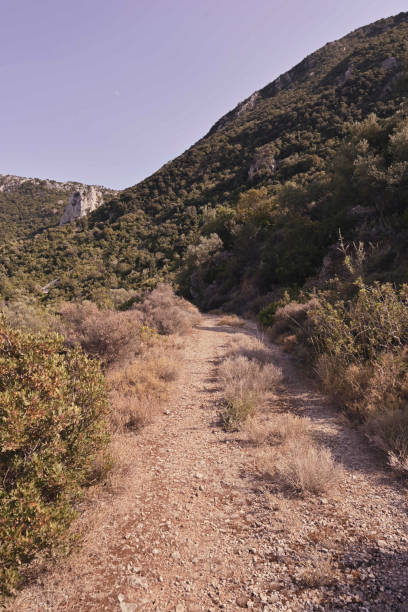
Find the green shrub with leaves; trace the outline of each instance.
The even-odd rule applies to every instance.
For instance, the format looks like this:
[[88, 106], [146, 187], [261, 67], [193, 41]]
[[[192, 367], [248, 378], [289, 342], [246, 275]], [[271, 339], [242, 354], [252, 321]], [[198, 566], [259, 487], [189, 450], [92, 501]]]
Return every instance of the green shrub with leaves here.
[[62, 337], [56, 335], [34, 334], [10, 328], [0, 321], [0, 588], [0, 592], [10, 595], [19, 584], [24, 566], [39, 555], [67, 546], [70, 539], [67, 529], [75, 515], [74, 503], [84, 487], [92, 481], [95, 457], [105, 451], [108, 440], [106, 419], [108, 410], [104, 378], [97, 361], [92, 360], [79, 349], [66, 350]]
[[333, 301], [321, 294], [318, 301], [319, 307], [309, 310], [309, 320], [312, 326], [311, 331], [311, 340], [317, 352], [340, 356], [347, 362], [355, 360], [374, 360], [380, 353], [403, 347], [408, 341], [408, 285], [403, 285], [398, 292], [390, 283], [381, 284], [377, 282], [370, 286], [365, 284], [361, 280], [356, 283], [356, 295], [351, 299], [346, 300], [342, 299]]
[[[366, 285], [360, 278], [353, 283], [336, 280], [335, 289], [318, 292], [312, 307], [307, 310], [306, 317], [298, 326], [292, 325], [291, 333], [296, 332], [298, 340], [308, 347], [314, 356], [315, 369], [326, 391], [361, 422], [365, 423], [366, 430], [375, 442], [387, 452], [392, 465], [404, 472], [408, 472], [408, 366], [405, 346], [408, 342], [408, 285], [403, 285], [398, 289], [389, 283]], [[287, 306], [276, 313], [276, 317], [280, 317]], [[346, 300], [344, 294], [350, 295]]]

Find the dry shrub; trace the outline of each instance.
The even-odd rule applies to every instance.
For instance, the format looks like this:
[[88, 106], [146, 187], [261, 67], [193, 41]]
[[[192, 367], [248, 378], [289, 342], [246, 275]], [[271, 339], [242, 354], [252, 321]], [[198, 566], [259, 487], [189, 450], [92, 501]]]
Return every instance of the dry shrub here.
[[52, 314], [34, 303], [27, 301], [14, 301], [6, 304], [4, 303], [0, 304], [0, 313], [9, 327], [15, 329], [20, 329], [36, 333], [45, 333], [56, 327], [56, 317]]
[[244, 425], [244, 430], [247, 436], [247, 439], [253, 444], [257, 446], [261, 446], [267, 442], [270, 436], [271, 432], [270, 427], [270, 423], [265, 421], [261, 422], [254, 418], [248, 418]]
[[142, 332], [142, 317], [135, 311], [118, 312], [109, 310], [100, 310], [94, 303], [86, 302], [82, 304], [70, 303], [63, 304], [60, 308], [61, 322], [61, 330], [64, 335], [69, 346], [80, 345], [87, 353], [100, 359], [105, 367], [110, 366], [115, 362], [119, 362], [131, 358], [140, 351], [144, 340]]
[[154, 415], [158, 410], [159, 404], [168, 398], [169, 383], [177, 378], [179, 369], [179, 359], [175, 350], [168, 347], [161, 341], [159, 346], [154, 346], [125, 367], [110, 370], [107, 375], [112, 407], [112, 428], [114, 432], [123, 432], [131, 430], [139, 430], [152, 421]]
[[225, 408], [221, 416], [221, 421], [223, 426], [226, 431], [235, 431], [251, 416], [255, 413], [256, 407], [256, 402], [254, 397], [249, 394], [233, 395], [226, 399]]
[[372, 413], [368, 418], [367, 423], [367, 429], [370, 435], [377, 444], [387, 452], [390, 465], [397, 470], [404, 473], [408, 473], [408, 407], [402, 410], [399, 408]]
[[229, 345], [226, 352], [226, 356], [242, 355], [251, 360], [255, 360], [264, 363], [270, 362], [272, 358], [272, 352], [264, 343], [261, 339], [243, 334], [239, 334], [229, 341]]
[[297, 337], [295, 334], [291, 334], [283, 337], [281, 342], [283, 350], [286, 352], [291, 353], [298, 347], [298, 342]]
[[235, 395], [235, 388], [240, 396], [243, 393], [251, 393], [255, 396], [260, 396], [272, 389], [281, 381], [282, 375], [281, 369], [272, 364], [262, 365], [243, 356], [225, 358], [219, 368], [219, 376], [223, 385], [226, 396]]
[[130, 395], [123, 395], [117, 391], [111, 391], [110, 398], [112, 407], [111, 424], [113, 432], [117, 433], [129, 431], [138, 431], [144, 427], [152, 421], [154, 413], [157, 412], [157, 406], [158, 402], [154, 398], [147, 396], [143, 399], [134, 394]]
[[233, 314], [234, 315], [226, 315], [221, 318], [217, 323], [218, 326], [225, 326], [242, 327], [245, 325], [245, 321], [241, 320], [237, 315]]
[[254, 445], [261, 445], [267, 442], [272, 443], [282, 443], [288, 440], [300, 440], [309, 434], [310, 420], [290, 414], [275, 413], [271, 415], [270, 419], [259, 422], [255, 418], [249, 419], [245, 424], [245, 429], [248, 438]]
[[219, 367], [219, 376], [222, 384], [226, 406], [222, 419], [225, 428], [229, 430], [235, 430], [250, 416], [254, 414], [257, 404], [261, 403], [266, 393], [274, 388], [282, 377], [281, 370], [272, 364], [262, 365], [243, 356], [239, 355], [234, 357], [227, 357]]
[[173, 362], [168, 356], [160, 356], [155, 362], [155, 369], [159, 378], [160, 379], [166, 382], [170, 382], [174, 381], [178, 378], [180, 371], [178, 364]]
[[343, 355], [336, 355], [324, 354], [318, 357], [316, 365], [316, 371], [326, 392], [347, 408], [350, 413], [366, 423], [366, 430], [370, 438], [389, 455], [390, 464], [398, 470], [406, 471], [408, 467], [408, 382], [406, 358], [402, 352], [389, 352], [381, 354], [375, 362], [357, 362], [346, 364]]
[[336, 464], [329, 449], [317, 447], [312, 441], [307, 438], [303, 440], [290, 440], [278, 455], [274, 453], [270, 453], [264, 457], [263, 466], [265, 472], [269, 477], [277, 478], [298, 492], [315, 494], [328, 493], [338, 484], [343, 475], [342, 467]]
[[201, 321], [201, 316], [197, 308], [182, 298], [176, 296], [170, 285], [161, 284], [149, 294], [145, 298], [141, 304], [135, 304], [132, 311], [139, 312], [142, 316], [145, 324], [155, 329], [161, 334], [165, 335], [178, 333], [182, 335], [190, 332], [194, 326], [199, 325]]
[[280, 308], [279, 307], [274, 316], [274, 322], [271, 328], [270, 333], [271, 338], [276, 338], [285, 333], [296, 333], [306, 320], [308, 312], [312, 309], [317, 307], [318, 303], [317, 298], [313, 298], [305, 303], [291, 302]]
[[289, 440], [301, 440], [308, 435], [310, 427], [310, 423], [309, 419], [288, 413], [286, 414], [274, 414], [271, 423], [271, 433], [275, 438], [282, 442], [285, 442]]

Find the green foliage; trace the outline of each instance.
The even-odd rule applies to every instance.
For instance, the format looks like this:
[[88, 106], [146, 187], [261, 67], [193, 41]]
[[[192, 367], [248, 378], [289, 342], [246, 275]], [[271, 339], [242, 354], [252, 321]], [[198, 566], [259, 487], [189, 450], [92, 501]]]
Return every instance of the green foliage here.
[[107, 445], [106, 423], [107, 407], [105, 383], [97, 362], [91, 360], [79, 350], [66, 350], [61, 337], [54, 335], [35, 334], [9, 328], [2, 323], [0, 327], [0, 539], [2, 543], [0, 550], [0, 590], [4, 593], [11, 593], [19, 583], [24, 566], [40, 553], [47, 553], [67, 544], [67, 529], [75, 514], [73, 502], [92, 477], [94, 459]]
[[288, 304], [293, 300], [299, 297], [298, 292], [295, 287], [294, 289], [286, 289], [282, 292], [280, 297], [276, 300], [267, 305], [266, 307], [261, 310], [258, 316], [258, 320], [262, 327], [271, 327], [274, 321], [276, 313], [278, 309], [283, 307]]
[[356, 295], [351, 299], [346, 300], [342, 299], [333, 301], [323, 294], [319, 294], [319, 307], [309, 311], [309, 317], [312, 327], [310, 331], [312, 344], [317, 352], [337, 356], [349, 363], [355, 360], [374, 360], [380, 353], [402, 348], [408, 341], [408, 285], [403, 285], [398, 292], [390, 283], [384, 284], [375, 283], [370, 287], [359, 281], [356, 287]]
[[[42, 181], [38, 179], [29, 179], [11, 188], [4, 186], [4, 190], [0, 190], [0, 237], [5, 241], [27, 238], [47, 227], [57, 226], [64, 209], [68, 202], [69, 196], [69, 191], [59, 190], [57, 186], [48, 185], [49, 181]], [[0, 175], [0, 186], [2, 186], [2, 179]]]
[[238, 396], [225, 401], [225, 407], [222, 413], [221, 418], [222, 425], [225, 431], [237, 431], [247, 419], [255, 413], [256, 403], [253, 397], [243, 394], [245, 395]]
[[[341, 40], [323, 47], [219, 120], [204, 138], [146, 180], [126, 190], [84, 219], [64, 227], [49, 227], [34, 239], [7, 232], [7, 242], [1, 250], [0, 284], [8, 294], [20, 286], [37, 292], [50, 281], [57, 281], [43, 298], [47, 300], [96, 298], [103, 303], [105, 298], [99, 289], [149, 289], [164, 280], [175, 280], [190, 245], [198, 246], [201, 235], [217, 234], [224, 245], [210, 263], [190, 272], [190, 282], [183, 274], [182, 289], [209, 308], [230, 300], [243, 286], [255, 296], [272, 290], [278, 285], [301, 284], [317, 271], [329, 245], [334, 244], [340, 226], [347, 240], [389, 240], [390, 231], [398, 234], [393, 246], [394, 259], [401, 263], [388, 272], [398, 282], [407, 275], [403, 258], [399, 259], [402, 248], [406, 194], [405, 129], [399, 112], [407, 94], [403, 84], [406, 67], [407, 12], [357, 30]], [[353, 216], [354, 207], [373, 208], [373, 216]], [[351, 143], [337, 155], [340, 145], [351, 131]], [[366, 119], [367, 123], [358, 128], [355, 124]]]
[[[300, 310], [299, 304], [291, 303], [277, 310], [272, 330], [295, 334], [314, 362], [314, 367], [326, 391], [340, 404], [361, 421], [377, 443], [388, 453], [391, 464], [404, 472], [408, 471], [408, 370], [406, 354], [406, 346], [408, 342], [408, 285], [403, 285], [397, 290], [392, 284], [375, 282], [371, 285], [366, 284], [359, 278], [350, 281], [337, 279], [329, 285], [329, 289], [318, 291], [313, 299], [305, 305], [302, 318], [296, 315]], [[355, 273], [355, 261], [362, 258], [350, 255], [344, 264], [350, 274]]]

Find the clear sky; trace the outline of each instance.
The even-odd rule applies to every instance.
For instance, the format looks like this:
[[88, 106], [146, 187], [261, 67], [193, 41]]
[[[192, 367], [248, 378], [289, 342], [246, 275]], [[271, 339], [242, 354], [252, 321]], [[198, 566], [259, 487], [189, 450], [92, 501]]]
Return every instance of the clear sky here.
[[182, 152], [206, 133], [215, 121], [254, 91], [261, 88], [316, 49], [360, 26], [408, 9], [407, 0], [231, 0], [0, 0], [2, 30], [0, 40], [0, 173], [94, 183], [117, 188], [133, 185]]

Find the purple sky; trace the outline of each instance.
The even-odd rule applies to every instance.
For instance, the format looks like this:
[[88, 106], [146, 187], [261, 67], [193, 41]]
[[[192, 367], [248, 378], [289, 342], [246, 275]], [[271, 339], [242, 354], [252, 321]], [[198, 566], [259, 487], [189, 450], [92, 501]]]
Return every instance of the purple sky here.
[[213, 123], [243, 99], [294, 65], [312, 51], [362, 25], [408, 9], [407, 0], [205, 0], [0, 0], [2, 29], [0, 41], [1, 86], [0, 119], [0, 173], [96, 183], [118, 188], [133, 185], [182, 152], [207, 132]]

